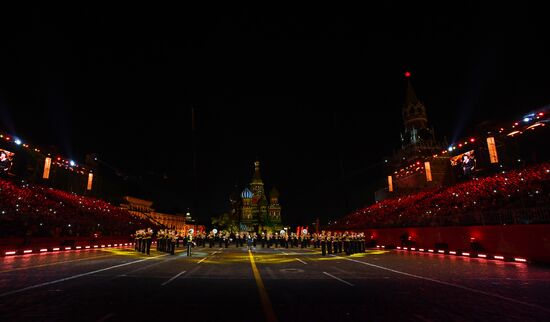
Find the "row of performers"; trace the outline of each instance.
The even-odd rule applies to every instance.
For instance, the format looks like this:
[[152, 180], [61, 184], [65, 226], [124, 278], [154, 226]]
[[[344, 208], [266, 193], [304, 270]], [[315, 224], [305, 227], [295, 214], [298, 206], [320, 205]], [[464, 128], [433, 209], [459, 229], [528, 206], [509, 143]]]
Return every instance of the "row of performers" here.
[[[157, 251], [166, 252], [174, 255], [175, 248], [179, 247], [180, 240], [182, 240], [184, 245], [188, 247], [188, 253], [190, 250], [190, 246], [206, 247], [206, 243], [211, 248], [218, 243], [218, 246], [228, 248], [232, 243], [237, 247], [242, 247], [246, 244], [249, 247], [257, 247], [258, 243], [263, 248], [279, 248], [307, 248], [311, 247], [316, 248], [321, 248], [321, 255], [341, 253], [351, 254], [365, 251], [366, 247], [365, 237], [363, 233], [351, 233], [345, 232], [341, 233], [323, 232], [319, 234], [315, 233], [290, 234], [280, 233], [263, 233], [259, 234], [246, 232], [237, 233], [221, 232], [212, 231], [208, 234], [202, 233], [197, 233], [193, 238], [193, 233], [189, 232], [185, 235], [173, 230], [160, 230], [157, 234]], [[135, 247], [137, 251], [149, 254], [153, 232], [150, 228], [136, 231]]]
[[347, 233], [349, 232], [340, 233], [322, 232], [321, 234], [313, 233], [314, 234], [306, 233], [298, 234], [294, 233], [288, 234], [280, 233], [263, 233], [259, 234], [246, 232], [237, 234], [225, 232], [214, 233], [214, 231], [207, 235], [198, 235], [196, 239], [198, 245], [206, 246], [206, 241], [211, 249], [216, 243], [220, 247], [224, 246], [228, 248], [230, 244], [234, 243], [235, 247], [243, 247], [245, 244], [250, 247], [257, 247], [258, 243], [263, 248], [279, 247], [286, 248], [307, 248], [311, 247], [316, 248], [323, 248], [324, 243], [325, 249], [330, 255], [333, 251], [341, 253], [343, 249], [347, 253], [364, 252], [366, 246], [363, 233]]
[[153, 231], [150, 227], [146, 229], [136, 230], [134, 242], [135, 250], [142, 253], [150, 255], [150, 250], [152, 241]]
[[159, 230], [157, 237], [157, 251], [165, 252], [174, 255], [175, 253], [175, 249], [179, 247], [180, 239], [186, 247], [187, 245], [187, 256], [191, 256], [191, 247], [197, 245], [193, 237], [193, 231], [191, 230], [185, 235], [174, 230]]
[[[173, 230], [159, 230], [156, 237], [157, 244], [156, 245], [156, 250], [159, 251], [169, 253], [173, 255], [175, 254], [175, 248], [179, 247], [179, 241], [183, 239], [185, 244], [193, 243], [192, 238], [192, 233], [188, 233], [188, 235], [184, 236], [180, 234]], [[152, 242], [153, 235], [153, 231], [151, 228], [145, 229], [137, 230], [135, 234], [135, 250], [144, 254], [150, 254], [150, 250]]]

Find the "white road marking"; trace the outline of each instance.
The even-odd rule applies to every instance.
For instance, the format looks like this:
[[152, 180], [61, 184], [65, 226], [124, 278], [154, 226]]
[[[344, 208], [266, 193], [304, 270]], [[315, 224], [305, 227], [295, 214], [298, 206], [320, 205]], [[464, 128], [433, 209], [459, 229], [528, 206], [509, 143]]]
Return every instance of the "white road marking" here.
[[504, 296], [498, 294], [475, 289], [461, 285], [443, 281], [431, 278], [408, 273], [369, 263], [356, 260], [339, 256], [336, 256], [343, 259], [354, 262], [384, 270], [407, 276], [440, 284], [457, 288], [480, 294], [481, 294], [520, 304], [528, 306], [542, 310], [546, 312], [550, 312], [550, 310], [544, 307], [534, 304], [522, 301]]
[[161, 286], [164, 286], [168, 284], [183, 274], [187, 272], [185, 271], [183, 271], [179, 273], [174, 276], [167, 281], [161, 284]]
[[348, 282], [333, 275], [327, 272], [324, 272], [322, 273], [337, 280], [341, 282], [350, 286], [354, 286], [354, 284]]
[[144, 259], [130, 262], [117, 265], [85, 273], [79, 274], [64, 278], [48, 282], [37, 284], [23, 288], [6, 292], [0, 294], [0, 298], [6, 296], [23, 292], [29, 290], [49, 285], [55, 284], [74, 279], [86, 276], [105, 271], [137, 263], [164, 256], [168, 255], [160, 255], [153, 257]]
[[298, 258], [295, 258], [296, 260], [306, 265], [307, 265], [307, 262], [304, 261]]

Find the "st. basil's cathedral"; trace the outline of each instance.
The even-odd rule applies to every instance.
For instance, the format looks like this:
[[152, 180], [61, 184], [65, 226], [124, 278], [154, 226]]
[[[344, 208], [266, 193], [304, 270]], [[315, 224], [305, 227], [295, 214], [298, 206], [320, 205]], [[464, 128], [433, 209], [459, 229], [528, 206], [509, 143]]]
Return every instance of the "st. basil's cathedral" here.
[[260, 162], [255, 160], [254, 164], [255, 170], [250, 186], [245, 188], [240, 194], [234, 193], [230, 196], [231, 208], [231, 215], [238, 223], [240, 231], [269, 232], [277, 232], [283, 228], [281, 222], [281, 206], [279, 203], [279, 191], [274, 186], [270, 191], [269, 196], [266, 195], [263, 182], [260, 173]]

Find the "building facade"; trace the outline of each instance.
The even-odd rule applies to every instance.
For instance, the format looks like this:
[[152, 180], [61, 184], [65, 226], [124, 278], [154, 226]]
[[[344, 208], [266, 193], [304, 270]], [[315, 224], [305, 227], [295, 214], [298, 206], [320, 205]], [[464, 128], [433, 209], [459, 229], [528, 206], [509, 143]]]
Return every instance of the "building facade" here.
[[127, 210], [134, 215], [144, 218], [164, 226], [169, 229], [175, 230], [179, 232], [182, 231], [187, 231], [189, 227], [186, 223], [185, 217], [182, 215], [177, 215], [161, 213], [155, 211], [152, 207], [153, 202], [151, 201], [129, 196], [125, 196], [124, 199], [125, 202], [121, 204], [122, 208]]

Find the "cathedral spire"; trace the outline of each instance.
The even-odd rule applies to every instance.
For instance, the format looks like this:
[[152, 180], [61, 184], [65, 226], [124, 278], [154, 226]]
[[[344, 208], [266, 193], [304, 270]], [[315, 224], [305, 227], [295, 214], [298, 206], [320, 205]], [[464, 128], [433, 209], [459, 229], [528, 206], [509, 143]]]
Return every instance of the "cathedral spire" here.
[[255, 168], [255, 172], [253, 178], [252, 183], [259, 183], [263, 184], [263, 182], [261, 178], [260, 171], [260, 163], [257, 159], [254, 163]]
[[254, 163], [255, 169], [254, 175], [253, 177], [250, 185], [253, 193], [254, 193], [254, 195], [259, 197], [265, 194], [264, 189], [264, 184], [261, 178], [260, 171], [260, 163], [257, 159]]
[[407, 90], [405, 100], [403, 107], [403, 119], [406, 132], [414, 129], [418, 130], [427, 128], [428, 126], [426, 111], [424, 104], [418, 100], [414, 89], [410, 80], [411, 73], [405, 71], [405, 76], [407, 79]]

